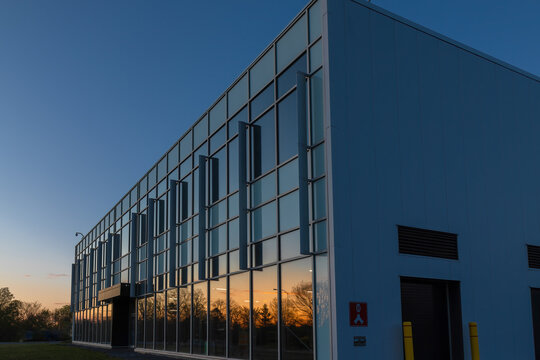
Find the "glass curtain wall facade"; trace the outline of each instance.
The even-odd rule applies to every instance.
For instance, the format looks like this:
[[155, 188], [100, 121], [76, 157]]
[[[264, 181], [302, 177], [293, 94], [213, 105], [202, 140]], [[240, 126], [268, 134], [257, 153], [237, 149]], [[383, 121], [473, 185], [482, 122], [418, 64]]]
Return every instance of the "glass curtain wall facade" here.
[[135, 348], [239, 359], [328, 359], [329, 337], [326, 180], [324, 146], [321, 11], [319, 2], [311, 2], [286, 29], [195, 124], [76, 246], [74, 273], [74, 341], [111, 344], [113, 306], [97, 299], [100, 291], [121, 284], [131, 284], [133, 307], [129, 344]]

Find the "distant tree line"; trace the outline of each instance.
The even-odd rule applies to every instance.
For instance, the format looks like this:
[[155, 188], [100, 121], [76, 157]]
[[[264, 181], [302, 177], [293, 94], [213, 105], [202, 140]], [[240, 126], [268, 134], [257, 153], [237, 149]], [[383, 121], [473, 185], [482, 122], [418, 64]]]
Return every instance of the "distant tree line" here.
[[16, 299], [6, 286], [5, 288], [0, 288], [0, 341], [27, 341], [50, 340], [64, 340], [70, 338], [71, 328], [71, 313], [69, 304], [51, 311], [45, 308], [38, 302], [23, 302]]

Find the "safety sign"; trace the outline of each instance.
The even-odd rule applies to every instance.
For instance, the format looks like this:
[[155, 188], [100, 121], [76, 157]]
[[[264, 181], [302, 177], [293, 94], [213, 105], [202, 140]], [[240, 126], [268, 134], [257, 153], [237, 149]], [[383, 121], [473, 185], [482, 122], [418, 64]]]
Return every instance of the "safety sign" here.
[[367, 302], [350, 302], [349, 304], [350, 322], [350, 326], [368, 326], [367, 307]]

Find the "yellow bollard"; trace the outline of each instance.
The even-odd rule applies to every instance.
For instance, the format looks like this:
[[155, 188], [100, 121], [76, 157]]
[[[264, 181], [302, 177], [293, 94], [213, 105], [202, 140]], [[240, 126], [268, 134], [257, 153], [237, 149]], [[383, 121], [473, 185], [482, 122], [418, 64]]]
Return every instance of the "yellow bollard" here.
[[477, 323], [475, 322], [470, 322], [469, 325], [470, 340], [471, 354], [471, 359], [474, 360], [480, 360], [479, 350], [478, 335]]
[[404, 346], [405, 360], [414, 360], [413, 342], [412, 331], [412, 323], [408, 321], [404, 321], [406, 322], [403, 322], [403, 336]]

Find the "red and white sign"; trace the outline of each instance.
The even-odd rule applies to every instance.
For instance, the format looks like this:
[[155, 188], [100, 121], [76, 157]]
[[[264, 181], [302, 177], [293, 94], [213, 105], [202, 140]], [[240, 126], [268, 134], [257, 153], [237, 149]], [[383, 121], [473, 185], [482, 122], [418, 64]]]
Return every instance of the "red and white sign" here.
[[350, 326], [368, 326], [367, 307], [367, 302], [350, 302], [349, 304], [350, 322]]

